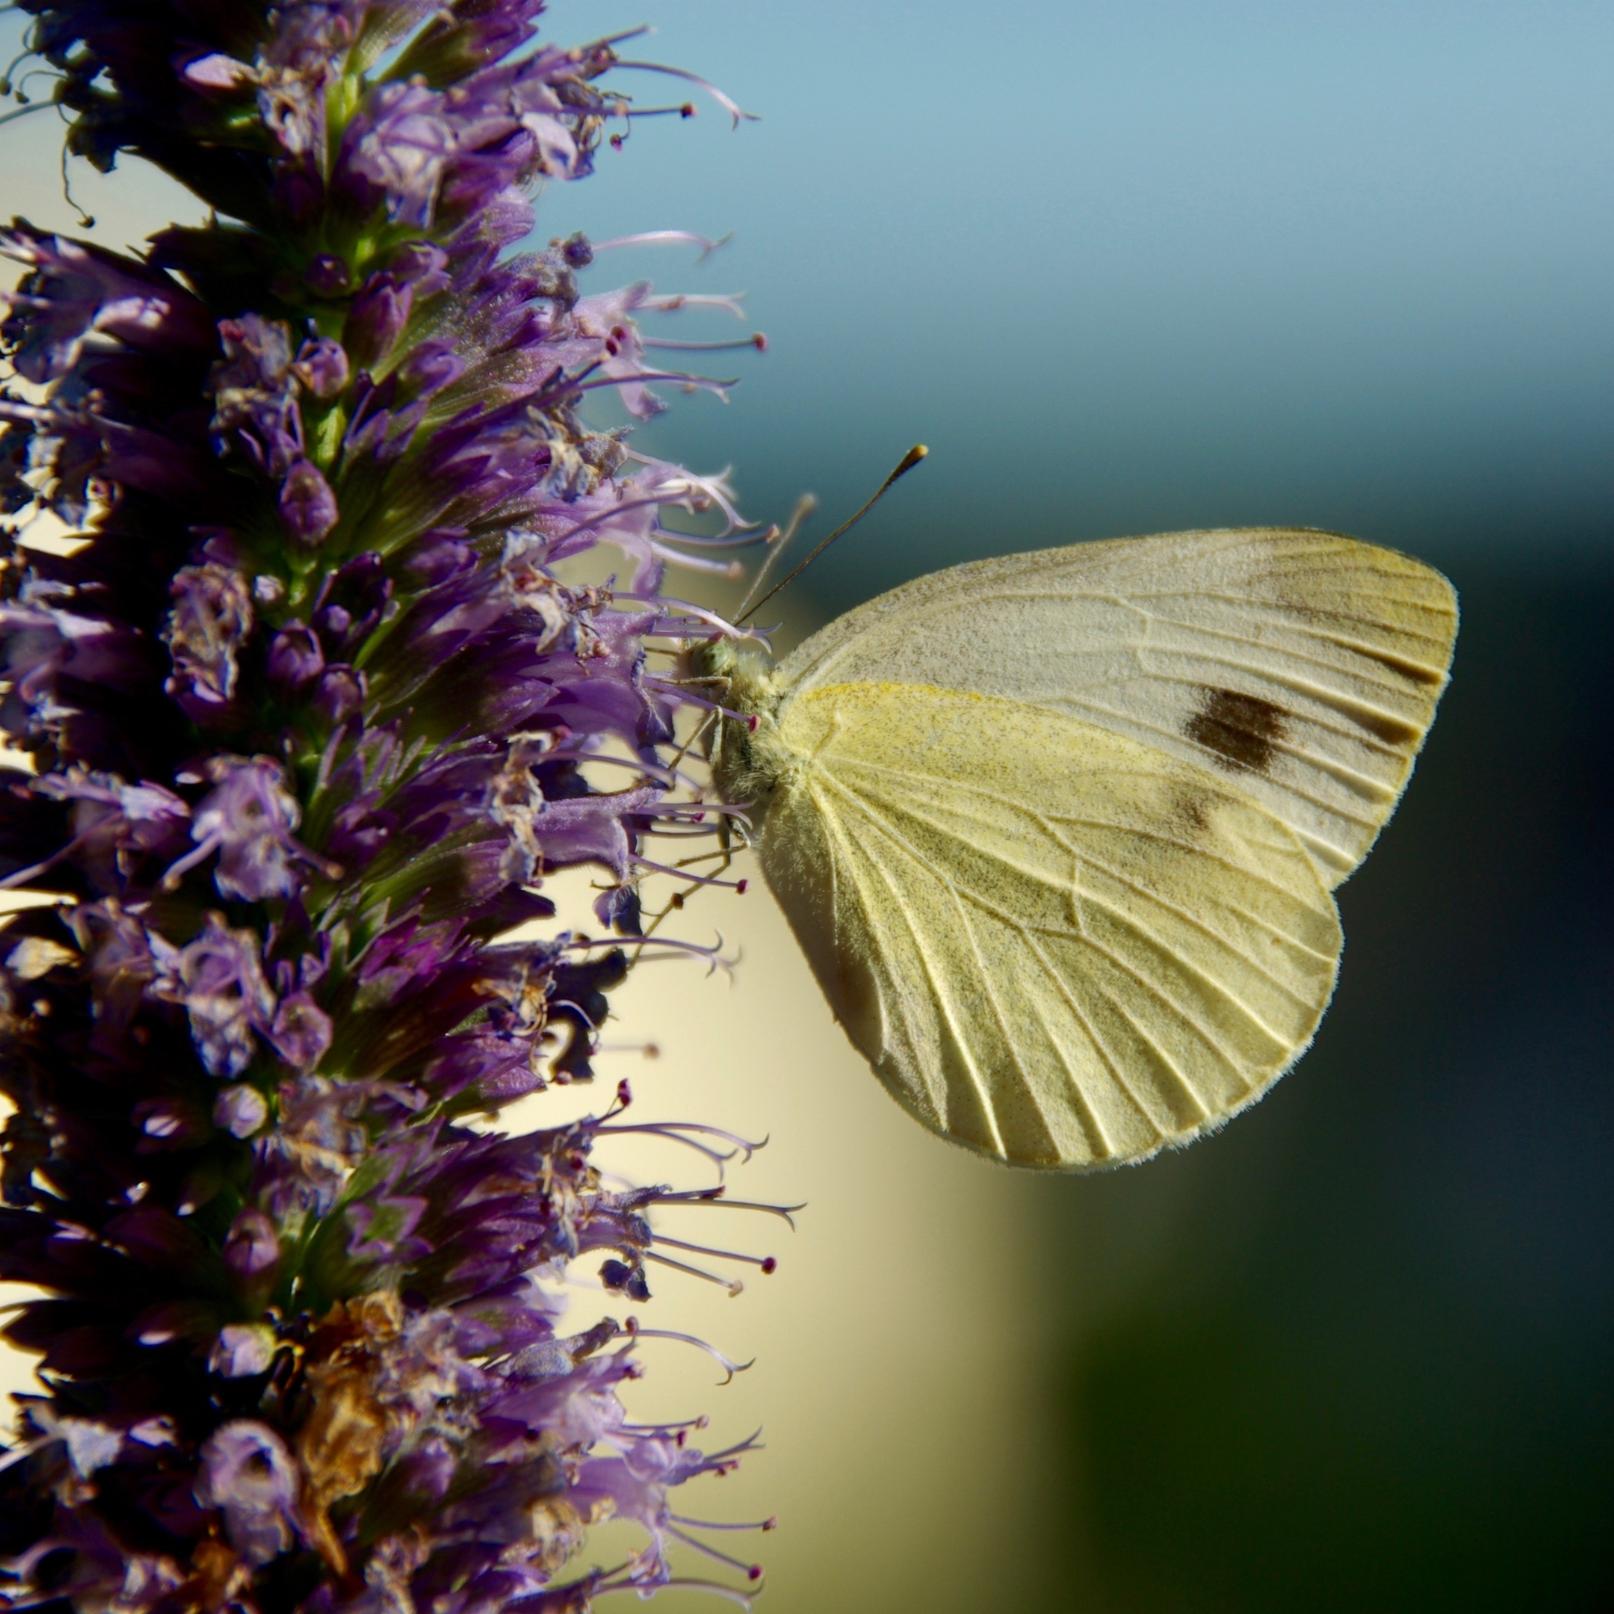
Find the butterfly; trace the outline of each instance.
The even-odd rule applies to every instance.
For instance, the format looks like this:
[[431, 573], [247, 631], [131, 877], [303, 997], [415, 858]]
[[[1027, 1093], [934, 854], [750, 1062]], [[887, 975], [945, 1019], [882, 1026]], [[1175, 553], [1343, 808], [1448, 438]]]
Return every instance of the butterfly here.
[[747, 805], [759, 862], [842, 1026], [896, 1099], [925, 1126], [962, 1146], [1015, 1165], [1082, 1170], [1136, 1161], [1209, 1132], [1262, 1096], [1307, 1048], [1334, 989], [1343, 937], [1332, 891], [1361, 861], [1398, 802], [1447, 680], [1458, 617], [1454, 590], [1436, 570], [1391, 550], [1320, 530], [1254, 528], [1187, 532], [1050, 549], [961, 564], [909, 582], [840, 616], [774, 667], [726, 639], [692, 651], [692, 674], [724, 683], [729, 712], [710, 742], [715, 787], [726, 801]]

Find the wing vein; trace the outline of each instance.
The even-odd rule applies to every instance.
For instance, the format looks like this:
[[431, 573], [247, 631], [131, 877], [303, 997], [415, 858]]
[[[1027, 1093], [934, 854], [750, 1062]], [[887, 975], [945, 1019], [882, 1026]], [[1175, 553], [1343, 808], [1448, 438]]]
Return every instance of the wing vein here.
[[[932, 997], [942, 1014], [946, 1032], [971, 1083], [997, 1153], [1008, 1156], [976, 1054], [959, 1023], [957, 1007], [943, 977], [938, 976], [928, 952], [913, 929], [912, 919], [882, 862], [869, 847], [861, 847], [861, 853], [897, 901], [898, 910], [914, 942], [914, 950], [930, 984]], [[855, 793], [847, 791], [826, 768], [820, 776], [824, 785], [845, 795], [875, 831], [893, 842], [930, 877], [937, 880], [951, 894], [957, 895], [952, 881], [932, 870], [893, 828], [867, 807]]]

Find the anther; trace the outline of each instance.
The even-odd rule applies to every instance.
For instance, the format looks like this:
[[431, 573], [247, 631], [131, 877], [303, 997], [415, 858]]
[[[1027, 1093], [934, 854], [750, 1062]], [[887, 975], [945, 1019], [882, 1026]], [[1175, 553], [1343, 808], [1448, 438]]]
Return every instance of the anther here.
[[705, 1246], [659, 1234], [654, 1235], [655, 1244], [720, 1259], [737, 1261], [757, 1266], [765, 1273], [772, 1273], [777, 1268], [777, 1259], [772, 1256], [760, 1257], [740, 1252]]

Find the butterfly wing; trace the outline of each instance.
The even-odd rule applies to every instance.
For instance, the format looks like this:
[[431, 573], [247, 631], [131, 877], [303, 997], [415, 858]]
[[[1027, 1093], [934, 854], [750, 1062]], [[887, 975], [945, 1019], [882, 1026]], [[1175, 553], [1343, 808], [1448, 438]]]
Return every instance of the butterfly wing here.
[[1408, 557], [1336, 534], [1296, 529], [1233, 529], [1161, 535], [1018, 554], [953, 567], [906, 584], [848, 613], [805, 642], [778, 670], [781, 684], [801, 694], [831, 684], [884, 680], [982, 692], [1057, 711], [1218, 773], [1297, 832], [1333, 886], [1358, 864], [1395, 806], [1447, 679], [1457, 619], [1454, 591], [1438, 573]]
[[1082, 1168], [1134, 1160], [1207, 1131], [1260, 1095], [1307, 1046], [1332, 990], [1341, 939], [1333, 901], [1316, 863], [1281, 820], [1207, 770], [1077, 719], [1017, 702], [923, 685], [863, 682], [820, 686], [785, 701], [778, 733], [797, 764], [781, 772], [759, 839], [762, 864], [841, 1022], [898, 1100], [929, 1128], [978, 1151], [1018, 1164]]

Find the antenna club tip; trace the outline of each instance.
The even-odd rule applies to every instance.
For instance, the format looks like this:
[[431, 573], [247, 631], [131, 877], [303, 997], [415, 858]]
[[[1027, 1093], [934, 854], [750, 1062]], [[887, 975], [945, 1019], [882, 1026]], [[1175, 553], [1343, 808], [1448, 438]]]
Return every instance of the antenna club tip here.
[[887, 486], [910, 470], [928, 456], [929, 450], [925, 444], [916, 444], [908, 450], [901, 461], [893, 471], [887, 481]]

